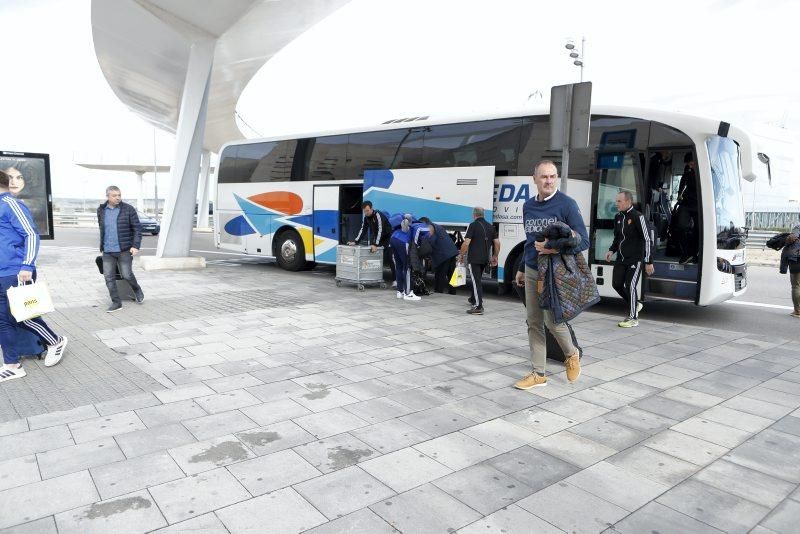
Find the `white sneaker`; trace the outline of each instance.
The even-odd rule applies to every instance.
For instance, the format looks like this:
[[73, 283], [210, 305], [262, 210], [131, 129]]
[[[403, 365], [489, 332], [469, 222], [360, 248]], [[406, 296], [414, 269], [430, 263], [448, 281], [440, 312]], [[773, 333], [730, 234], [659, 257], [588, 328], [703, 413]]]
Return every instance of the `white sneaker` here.
[[643, 303], [641, 302], [637, 302], [636, 309], [637, 317], [639, 313], [640, 313], [643, 308]]
[[44, 365], [47, 367], [53, 366], [59, 363], [63, 357], [68, 340], [66, 336], [61, 336], [60, 340], [57, 344], [48, 346], [46, 355], [44, 361]]
[[397, 292], [396, 297], [397, 299], [401, 299], [404, 298], [404, 294], [402, 292], [398, 291]]
[[397, 281], [393, 281], [391, 285], [391, 287], [396, 288], [397, 286]]
[[4, 365], [0, 370], [0, 382], [8, 381], [26, 376], [26, 372], [22, 366], [15, 368], [8, 366]]
[[404, 295], [403, 300], [417, 301], [421, 300], [421, 297], [417, 296], [412, 292], [411, 293]]

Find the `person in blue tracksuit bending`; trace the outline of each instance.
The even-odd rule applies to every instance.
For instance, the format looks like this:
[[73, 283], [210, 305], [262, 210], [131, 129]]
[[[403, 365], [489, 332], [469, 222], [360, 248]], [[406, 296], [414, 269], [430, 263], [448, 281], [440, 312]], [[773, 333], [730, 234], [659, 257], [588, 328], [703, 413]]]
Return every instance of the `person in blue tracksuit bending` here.
[[7, 292], [9, 288], [28, 281], [35, 281], [36, 275], [35, 264], [39, 246], [39, 235], [30, 212], [24, 203], [14, 198], [9, 189], [11, 176], [0, 170], [0, 346], [3, 352], [4, 365], [0, 370], [0, 382], [11, 380], [25, 376], [15, 344], [16, 328], [23, 328], [38, 336], [48, 348], [44, 366], [51, 366], [57, 364], [63, 356], [67, 342], [66, 336], [58, 336], [40, 317], [18, 323], [11, 314], [7, 297]]
[[421, 235], [429, 231], [428, 225], [421, 223], [412, 223], [413, 217], [407, 214], [402, 219], [400, 223], [400, 227], [393, 232], [390, 239], [390, 246], [394, 257], [397, 289], [397, 298], [400, 299], [416, 301], [422, 298], [414, 294], [411, 282], [411, 268], [409, 255], [410, 247], [418, 245]]

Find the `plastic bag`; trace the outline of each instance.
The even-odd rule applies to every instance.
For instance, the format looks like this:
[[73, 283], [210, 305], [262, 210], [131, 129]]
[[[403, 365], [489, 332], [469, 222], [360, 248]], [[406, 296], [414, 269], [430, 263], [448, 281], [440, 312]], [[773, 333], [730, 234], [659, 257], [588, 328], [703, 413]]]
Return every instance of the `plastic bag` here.
[[466, 267], [462, 264], [458, 264], [455, 269], [451, 277], [450, 282], [451, 287], [457, 287], [466, 285]]
[[47, 285], [43, 280], [38, 282], [13, 286], [8, 289], [7, 294], [9, 306], [11, 313], [18, 323], [54, 311], [54, 307], [52, 301]]

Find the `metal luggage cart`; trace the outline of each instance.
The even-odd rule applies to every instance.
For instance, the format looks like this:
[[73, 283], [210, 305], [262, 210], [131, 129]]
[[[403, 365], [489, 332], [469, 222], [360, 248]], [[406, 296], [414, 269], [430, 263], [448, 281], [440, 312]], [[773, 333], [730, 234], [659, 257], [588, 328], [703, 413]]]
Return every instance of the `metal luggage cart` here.
[[387, 288], [386, 284], [383, 280], [383, 259], [384, 249], [380, 247], [373, 253], [368, 246], [358, 246], [338, 245], [337, 250], [336, 273], [336, 284], [339, 288], [343, 283], [354, 284], [359, 291], [363, 291], [367, 285], [378, 285], [382, 288]]

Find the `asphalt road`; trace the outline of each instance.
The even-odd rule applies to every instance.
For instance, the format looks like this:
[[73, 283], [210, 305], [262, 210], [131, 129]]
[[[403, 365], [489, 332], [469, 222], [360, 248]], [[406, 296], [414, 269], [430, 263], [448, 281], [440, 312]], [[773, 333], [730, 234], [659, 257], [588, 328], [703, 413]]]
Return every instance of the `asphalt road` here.
[[[779, 274], [776, 267], [749, 266], [749, 288], [745, 294], [727, 303], [706, 307], [702, 307], [672, 302], [648, 302], [642, 313], [642, 318], [666, 321], [689, 325], [745, 332], [800, 340], [800, 321], [788, 315], [792, 306], [788, 276]], [[45, 246], [97, 247], [98, 243], [98, 229], [57, 227], [55, 240], [44, 242]], [[244, 256], [219, 251], [214, 247], [213, 235], [209, 233], [195, 232], [192, 239], [191, 254], [195, 256], [204, 256], [209, 260], [237, 262]], [[626, 311], [620, 300], [605, 300], [591, 310], [622, 318]], [[148, 255], [154, 254], [158, 237], [143, 236], [142, 253]], [[297, 277], [333, 275], [333, 267], [321, 266], [310, 272], [297, 273]], [[260, 269], [260, 265], [246, 261], [245, 268]], [[492, 296], [495, 291], [488, 288], [489, 298], [513, 298]]]

